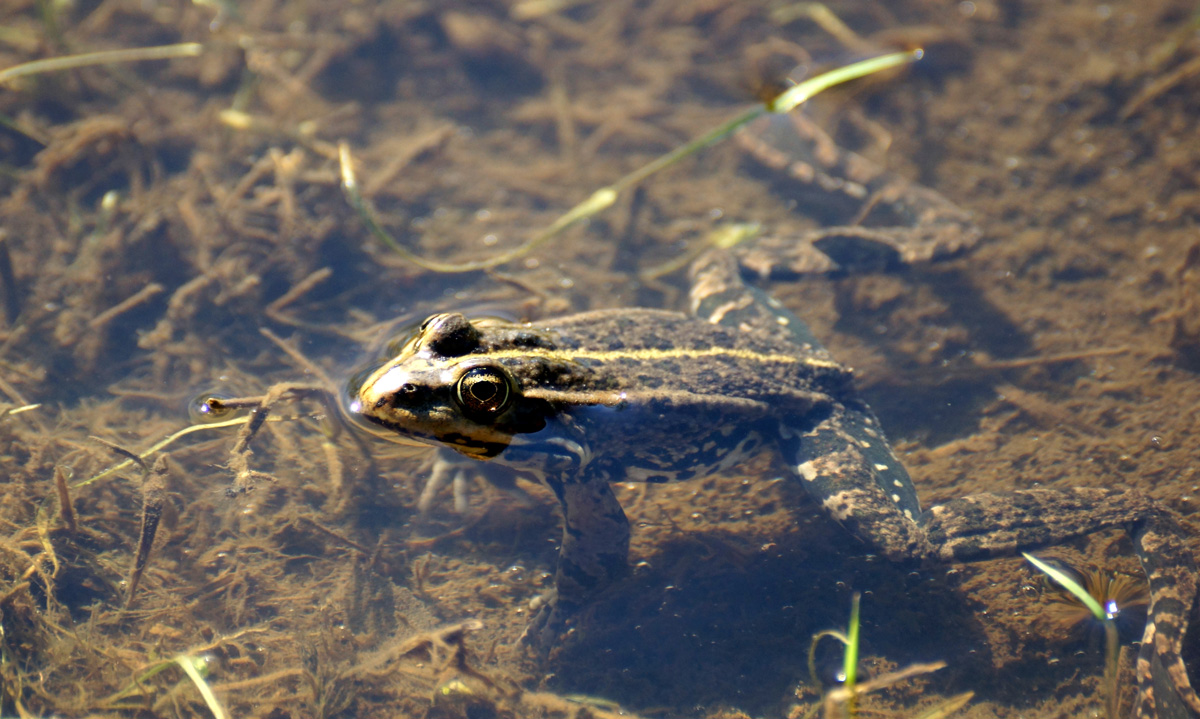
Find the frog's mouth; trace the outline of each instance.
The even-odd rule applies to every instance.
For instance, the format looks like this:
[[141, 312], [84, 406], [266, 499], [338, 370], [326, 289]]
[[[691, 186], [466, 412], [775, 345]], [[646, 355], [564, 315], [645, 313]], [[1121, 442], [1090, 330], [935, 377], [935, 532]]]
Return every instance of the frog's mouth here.
[[490, 433], [494, 436], [487, 439], [472, 437], [459, 431], [438, 432], [416, 429], [410, 425], [393, 421], [367, 413], [363, 413], [359, 415], [367, 421], [390, 431], [393, 437], [412, 440], [414, 444], [425, 446], [446, 446], [466, 456], [483, 461], [491, 459], [502, 453], [509, 445], [508, 438], [498, 433]]
[[475, 439], [461, 435], [449, 435], [438, 438], [439, 442], [469, 457], [483, 461], [498, 457], [508, 446], [508, 442], [492, 442]]

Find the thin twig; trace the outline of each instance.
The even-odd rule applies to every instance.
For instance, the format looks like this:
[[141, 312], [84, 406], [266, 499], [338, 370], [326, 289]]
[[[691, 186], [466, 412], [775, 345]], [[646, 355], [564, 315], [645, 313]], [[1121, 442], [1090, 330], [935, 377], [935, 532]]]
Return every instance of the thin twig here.
[[163, 291], [164, 287], [157, 283], [150, 283], [133, 295], [92, 318], [87, 325], [91, 329], [98, 329], [103, 327], [120, 315], [147, 301]]
[[282, 295], [267, 305], [265, 309], [265, 314], [272, 316], [278, 315], [282, 309], [313, 289], [317, 285], [332, 276], [332, 269], [328, 267], [322, 267], [303, 278]]
[[55, 485], [60, 507], [60, 515], [65, 522], [68, 529], [73, 534], [77, 532], [77, 526], [76, 519], [69, 493], [67, 482], [66, 473], [62, 466], [56, 466], [54, 475], [55, 477]]
[[278, 347], [304, 371], [310, 374], [317, 379], [319, 385], [326, 387], [333, 387], [337, 384], [323, 369], [315, 364], [308, 358], [302, 354], [299, 350], [267, 328], [260, 328], [260, 333]]
[[149, 558], [162, 514], [166, 499], [166, 478], [169, 472], [167, 455], [161, 455], [155, 463], [152, 470], [146, 474], [142, 486], [143, 507], [138, 545], [135, 556], [135, 562], [128, 583], [128, 589], [125, 604], [126, 609], [130, 608], [132, 601]]
[[183, 43], [172, 45], [104, 51], [65, 56], [34, 61], [14, 66], [0, 71], [0, 86], [21, 77], [105, 64], [167, 59], [198, 56], [204, 48], [200, 43]]

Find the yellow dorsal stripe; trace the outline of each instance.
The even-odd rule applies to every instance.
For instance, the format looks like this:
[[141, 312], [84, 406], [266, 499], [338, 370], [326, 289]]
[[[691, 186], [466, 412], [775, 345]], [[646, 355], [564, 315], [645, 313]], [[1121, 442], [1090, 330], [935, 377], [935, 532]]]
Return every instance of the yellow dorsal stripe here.
[[498, 359], [517, 359], [525, 357], [548, 357], [562, 361], [595, 360], [600, 362], [627, 360], [645, 361], [709, 357], [725, 357], [750, 361], [800, 365], [833, 369], [842, 368], [838, 363], [827, 360], [776, 353], [762, 353], [740, 348], [711, 347], [699, 349], [676, 348], [668, 349], [649, 349], [550, 351], [533, 348], [495, 350], [482, 355], [469, 355], [461, 359], [471, 359], [481, 356]]

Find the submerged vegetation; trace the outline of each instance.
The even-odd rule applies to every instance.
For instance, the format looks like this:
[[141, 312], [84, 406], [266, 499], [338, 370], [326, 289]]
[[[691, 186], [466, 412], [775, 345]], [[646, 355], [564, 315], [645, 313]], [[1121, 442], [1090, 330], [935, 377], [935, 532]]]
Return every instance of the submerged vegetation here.
[[[1116, 719], [1119, 715], [1119, 668], [1118, 664], [1119, 636], [1116, 621], [1124, 605], [1109, 593], [1111, 589], [1119, 589], [1123, 591], [1122, 599], [1133, 595], [1135, 586], [1131, 581], [1114, 584], [1106, 573], [1093, 572], [1083, 575], [1061, 565], [1044, 561], [1028, 553], [1023, 553], [1024, 558], [1060, 586], [1066, 597], [1060, 596], [1056, 604], [1067, 603], [1067, 596], [1077, 605], [1085, 609], [1092, 619], [1103, 627], [1105, 638], [1104, 664], [1106, 708], [1107, 719]], [[1141, 589], [1141, 604], [1148, 605], [1148, 591]]]
[[1099, 618], [1091, 605], [1080, 600], [1076, 592], [1060, 588], [1045, 594], [1047, 602], [1044, 612], [1054, 624], [1067, 636], [1086, 635], [1109, 620], [1114, 623], [1122, 640], [1128, 642], [1139, 641], [1149, 603], [1148, 589], [1144, 579], [1105, 569], [1088, 567], [1080, 570], [1062, 566], [1056, 566], [1104, 611]]
[[519, 259], [546, 244], [571, 227], [589, 219], [613, 206], [622, 195], [634, 189], [647, 179], [727, 137], [767, 114], [785, 114], [793, 111], [821, 92], [841, 84], [900, 66], [920, 59], [923, 51], [918, 50], [886, 54], [843, 66], [791, 85], [763, 102], [627, 174], [615, 182], [591, 193], [589, 197], [560, 216], [548, 227], [536, 233], [522, 244], [513, 249], [483, 260], [458, 264], [433, 261], [413, 254], [382, 228], [364, 199], [355, 176], [348, 146], [344, 142], [339, 147], [339, 160], [343, 187], [348, 199], [375, 238], [407, 260], [425, 269], [437, 272], [468, 272], [492, 268]]
[[[912, 665], [860, 680], [859, 673], [860, 641], [860, 594], [856, 593], [852, 597], [848, 624], [846, 631], [828, 630], [819, 632], [813, 636], [808, 655], [809, 676], [813, 684], [820, 684], [816, 663], [818, 644], [823, 638], [830, 637], [839, 641], [843, 647], [841, 668], [836, 677], [837, 686], [826, 691], [821, 699], [801, 714], [794, 708], [788, 716], [809, 719], [819, 714], [825, 719], [849, 718], [858, 717], [863, 711], [859, 704], [865, 696], [913, 678], [946, 668], [944, 661]], [[967, 705], [974, 695], [971, 690], [938, 702], [915, 715], [921, 719], [939, 719], [950, 715]]]
[[[858, 60], [770, 2], [458, 3], [65, 3], [16, 0], [0, 16], [0, 473], [0, 715], [13, 716], [502, 717], [630, 716], [615, 703], [565, 695], [582, 690], [650, 715], [720, 715], [731, 702], [758, 716], [788, 701], [812, 630], [838, 622], [849, 587], [901, 586], [866, 629], [871, 657], [927, 653], [959, 665], [944, 679], [874, 701], [900, 710], [987, 682], [991, 702], [1027, 704], [1030, 692], [1010, 690], [1025, 646], [1003, 610], [976, 617], [961, 598], [1007, 607], [989, 568], [911, 577], [863, 558], [815, 521], [796, 527], [777, 483], [725, 481], [689, 487], [622, 488], [641, 519], [638, 574], [590, 618], [608, 629], [590, 645], [563, 648], [552, 674], [516, 645], [552, 562], [553, 500], [533, 489], [520, 499], [488, 489], [467, 499], [467, 515], [416, 512], [423, 485], [419, 456], [340, 429], [333, 402], [322, 402], [405, 322], [448, 304], [538, 317], [570, 308], [673, 303], [678, 289], [637, 270], [668, 265], [685, 246], [731, 227], [757, 226], [779, 238], [818, 225], [729, 146], [698, 155], [660, 181], [603, 195], [609, 211], [556, 234], [553, 250], [521, 248], [536, 227], [559, 227], [564, 209], [723, 122], [753, 99], [738, 66], [762, 58]], [[1178, 13], [1150, 10], [1118, 26], [1078, 8], [1030, 7], [1022, 15], [982, 0], [952, 11], [919, 3], [837, 7], [856, 29], [938, 24], [942, 46], [902, 88], [850, 92], [813, 113], [835, 135], [905, 174], [962, 194], [982, 190], [978, 213], [994, 245], [917, 287], [898, 275], [822, 280], [783, 291], [846, 349], [880, 397], [885, 418], [904, 428], [917, 479], [936, 493], [960, 493], [954, 483], [1074, 482], [1064, 458], [1093, 457], [1090, 470], [1162, 478], [1156, 490], [1190, 515], [1188, 479], [1171, 482], [1196, 451], [1171, 433], [1197, 402], [1187, 334], [1196, 262], [1185, 168], [1196, 151], [1174, 135], [1192, 117], [1195, 38], [1172, 32]], [[963, 359], [1002, 365], [997, 381], [1022, 386], [1026, 409], [1062, 401], [1061, 412], [1016, 412], [1003, 402], [942, 402], [950, 413], [983, 407], [978, 427], [956, 415], [912, 415], [912, 394], [946, 396], [938, 377]], [[352, 144], [360, 196], [422, 256], [490, 268], [452, 278], [421, 271], [368, 239], [341, 193], [340, 141]], [[1109, 38], [1115, 54], [1173, 37], [1172, 53], [1142, 67], [1095, 56], [1073, 83], [1061, 83], [1062, 52], [1086, 52], [1050, 31]], [[259, 412], [190, 423], [187, 406], [198, 395], [257, 399], [283, 383], [304, 398]], [[1078, 690], [1072, 671], [1038, 671], [1047, 704]], [[1076, 357], [1053, 366], [1003, 365], [1007, 353]], [[930, 645], [927, 626], [961, 627], [967, 639]], [[1129, 306], [1130, 317], [1094, 313], [1097, 292]], [[1081, 347], [1137, 347], [1099, 360], [1069, 354]], [[156, 59], [118, 54], [137, 48], [175, 47]], [[1121, 113], [1137, 116], [1137, 130], [1104, 124]], [[1056, 216], [1081, 229], [1043, 234]], [[1116, 579], [1099, 591], [1135, 599]], [[1070, 290], [1048, 302], [1048, 287], [1062, 280]], [[502, 271], [487, 262], [520, 251]], [[1055, 128], [1030, 130], [1050, 110]]]

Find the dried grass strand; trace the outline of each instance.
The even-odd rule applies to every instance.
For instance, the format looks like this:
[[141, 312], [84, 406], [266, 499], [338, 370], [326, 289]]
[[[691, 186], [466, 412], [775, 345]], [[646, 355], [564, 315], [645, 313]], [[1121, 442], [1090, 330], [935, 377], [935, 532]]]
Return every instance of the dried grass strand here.
[[0, 71], [0, 85], [6, 84], [16, 79], [35, 75], [106, 64], [168, 59], [197, 56], [204, 50], [200, 43], [182, 43], [171, 45], [103, 51], [51, 58], [20, 64]]

